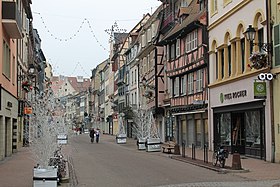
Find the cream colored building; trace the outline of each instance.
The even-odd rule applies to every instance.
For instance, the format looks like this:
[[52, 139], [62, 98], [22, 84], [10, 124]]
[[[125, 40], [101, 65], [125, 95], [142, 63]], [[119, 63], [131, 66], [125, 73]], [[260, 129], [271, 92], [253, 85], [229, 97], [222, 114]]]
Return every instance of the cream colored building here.
[[[209, 0], [209, 24], [208, 28], [209, 34], [209, 76], [210, 76], [208, 112], [209, 116], [209, 142], [212, 149], [214, 148], [213, 141], [221, 144], [228, 148], [231, 152], [238, 152], [243, 155], [247, 155], [269, 161], [273, 161], [272, 133], [271, 114], [270, 85], [270, 81], [259, 81], [257, 76], [261, 73], [265, 73], [269, 71], [269, 66], [260, 69], [250, 68], [252, 64], [249, 60], [250, 54], [250, 43], [245, 39], [244, 33], [250, 24], [256, 31], [256, 37], [254, 43], [267, 43], [267, 34], [266, 1], [256, 0]], [[261, 91], [266, 89], [266, 95], [257, 98], [255, 89], [257, 84]], [[257, 52], [261, 50], [258, 46], [254, 46], [253, 51]]]
[[273, 85], [273, 113], [275, 140], [275, 162], [279, 163], [280, 161], [280, 104], [279, 106], [280, 100], [279, 98], [280, 92], [280, 43], [280, 2], [279, 0], [271, 0], [271, 18], [273, 25], [272, 29], [273, 43], [273, 53], [274, 55], [272, 59], [273, 60], [271, 73], [274, 74]]

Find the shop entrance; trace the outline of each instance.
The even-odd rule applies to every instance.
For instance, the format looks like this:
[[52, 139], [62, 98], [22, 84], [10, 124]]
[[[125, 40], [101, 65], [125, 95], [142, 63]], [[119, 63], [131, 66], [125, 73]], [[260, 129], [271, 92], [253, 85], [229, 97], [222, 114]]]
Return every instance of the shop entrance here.
[[231, 123], [232, 140], [231, 138], [232, 146], [232, 153], [236, 153], [235, 152], [242, 154], [245, 154], [246, 137], [245, 132], [245, 126], [244, 113], [232, 113], [231, 115], [232, 121], [231, 119], [232, 125]]
[[237, 152], [243, 155], [263, 159], [265, 159], [265, 130], [264, 115], [263, 108], [255, 108], [257, 109], [235, 111], [219, 112], [214, 113], [214, 146], [221, 145], [225, 147], [232, 153]]

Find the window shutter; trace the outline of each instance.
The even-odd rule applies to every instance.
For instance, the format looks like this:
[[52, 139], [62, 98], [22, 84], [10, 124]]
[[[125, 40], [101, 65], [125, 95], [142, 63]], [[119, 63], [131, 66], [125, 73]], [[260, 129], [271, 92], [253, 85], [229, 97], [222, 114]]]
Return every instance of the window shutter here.
[[180, 55], [180, 39], [177, 39], [176, 44], [176, 57], [179, 57]]
[[186, 94], [186, 90], [187, 76], [185, 74], [184, 76], [183, 89], [183, 94]]
[[179, 77], [176, 77], [176, 96], [180, 95], [179, 94], [179, 83], [180, 85]]
[[280, 64], [280, 30], [279, 26], [280, 28], [279, 24], [275, 26], [274, 27], [274, 45], [275, 61], [275, 66], [279, 66]]

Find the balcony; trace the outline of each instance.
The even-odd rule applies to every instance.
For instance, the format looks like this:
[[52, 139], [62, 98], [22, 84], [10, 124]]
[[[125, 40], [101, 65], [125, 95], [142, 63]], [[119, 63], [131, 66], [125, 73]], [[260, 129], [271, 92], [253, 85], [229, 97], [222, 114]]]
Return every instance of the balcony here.
[[10, 38], [17, 39], [21, 39], [22, 37], [22, 21], [20, 15], [20, 13], [17, 7], [16, 2], [8, 2], [2, 1], [2, 23], [7, 33], [10, 37]]

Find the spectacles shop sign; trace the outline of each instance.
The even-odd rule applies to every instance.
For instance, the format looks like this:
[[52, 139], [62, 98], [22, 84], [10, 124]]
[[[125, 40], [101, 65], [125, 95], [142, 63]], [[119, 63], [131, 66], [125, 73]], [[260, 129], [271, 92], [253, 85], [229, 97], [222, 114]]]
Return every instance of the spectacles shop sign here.
[[243, 97], [241, 98], [246, 97], [247, 97], [247, 90], [240, 90], [242, 91], [238, 91], [224, 94], [225, 93], [220, 93], [220, 99], [221, 103], [224, 103], [224, 101], [236, 99]]

